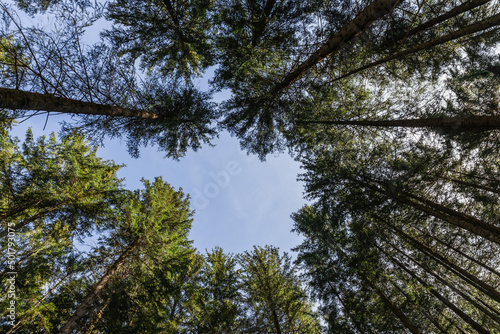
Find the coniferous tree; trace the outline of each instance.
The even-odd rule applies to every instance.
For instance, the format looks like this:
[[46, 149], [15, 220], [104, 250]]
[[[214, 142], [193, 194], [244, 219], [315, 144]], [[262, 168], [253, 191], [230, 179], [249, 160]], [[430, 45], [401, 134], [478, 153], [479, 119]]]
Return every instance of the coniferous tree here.
[[[118, 50], [112, 46], [101, 42], [91, 46], [85, 46], [81, 41], [85, 28], [101, 16], [102, 8], [88, 8], [73, 2], [56, 13], [61, 27], [55, 32], [46, 31], [36, 28], [25, 28], [15, 16], [14, 11], [5, 5], [1, 6], [6, 24], [0, 35], [0, 51], [10, 59], [7, 75], [0, 76], [0, 107], [10, 110], [6, 116], [11, 119], [30, 117], [39, 114], [64, 113], [72, 115], [79, 120], [75, 123], [67, 122], [65, 128], [69, 132], [76, 130], [85, 131], [98, 141], [107, 136], [127, 138], [129, 151], [134, 157], [139, 155], [138, 147], [154, 144], [165, 150], [167, 155], [174, 158], [184, 155], [189, 147], [196, 149], [203, 143], [209, 143], [216, 133], [213, 122], [218, 117], [213, 105], [209, 100], [210, 94], [197, 90], [191, 82], [185, 82], [174, 75], [163, 75], [154, 69], [143, 76], [137, 73], [133, 59], [120, 58]], [[64, 11], [71, 8], [73, 12]]]
[[196, 294], [192, 297], [193, 301], [190, 312], [189, 328], [192, 333], [227, 333], [236, 332], [241, 328], [242, 310], [242, 302], [239, 275], [242, 271], [236, 269], [237, 261], [235, 256], [230, 254], [225, 254], [221, 248], [216, 248], [204, 255], [204, 263], [197, 278], [197, 287]]
[[[71, 136], [58, 143], [53, 133], [49, 139], [44, 137], [34, 140], [31, 131], [27, 132], [26, 138], [21, 148], [17, 139], [9, 136], [7, 130], [1, 130], [1, 191], [2, 239], [13, 236], [13, 248], [7, 243], [2, 243], [3, 260], [0, 275], [3, 287], [7, 286], [8, 279], [12, 279], [12, 272], [17, 273], [15, 277], [17, 297], [16, 312], [17, 317], [13, 326], [9, 326], [10, 331], [23, 332], [35, 332], [34, 328], [53, 329], [51, 323], [58, 315], [57, 309], [51, 299], [62, 286], [86, 270], [87, 263], [75, 246], [75, 242], [84, 238], [92, 231], [104, 230], [114, 214], [114, 206], [119, 203], [121, 196], [121, 184], [116, 175], [119, 166], [96, 156], [96, 148], [90, 147], [81, 135]], [[15, 259], [13, 264], [9, 255], [12, 251]], [[4, 297], [1, 304], [9, 303], [8, 299]]]
[[280, 255], [277, 248], [268, 246], [263, 248], [256, 246], [252, 252], [244, 252], [239, 257], [242, 273], [241, 277], [246, 319], [243, 332], [250, 333], [319, 333], [320, 327], [318, 320], [314, 316], [311, 305], [297, 275], [297, 269], [292, 265], [291, 258], [286, 254]]
[[[185, 270], [189, 270], [189, 248], [187, 234], [191, 225], [191, 214], [188, 201], [181, 191], [177, 191], [158, 177], [153, 183], [144, 180], [145, 190], [132, 192], [120, 209], [120, 214], [117, 218], [118, 228], [105, 237], [113, 247], [108, 264], [103, 267], [103, 275], [92, 285], [82, 302], [74, 301], [74, 312], [59, 329], [60, 333], [70, 333], [87, 319], [91, 317], [90, 313], [93, 306], [108, 285], [122, 270], [128, 272], [123, 284], [132, 286], [124, 288], [120, 294], [128, 294], [127, 301], [131, 308], [115, 310], [108, 305], [108, 312], [116, 312], [122, 316], [115, 315], [112, 319], [123, 319], [121, 323], [115, 322], [109, 330], [123, 332], [122, 326], [133, 332], [165, 330], [175, 332], [178, 326], [174, 315], [182, 312], [182, 305], [187, 297], [182, 291], [176, 291], [186, 278]], [[174, 316], [167, 320], [162, 316], [165, 312], [165, 302], [166, 298], [172, 298], [171, 312]], [[166, 264], [180, 262], [174, 273]], [[142, 285], [134, 282], [135, 274], [140, 281], [146, 283]], [[147, 276], [151, 281], [144, 282]], [[162, 274], [154, 275], [159, 271]], [[149, 318], [144, 318], [147, 313]]]
[[[395, 330], [401, 330], [402, 326], [413, 332], [420, 330], [455, 330], [489, 332], [498, 326], [498, 283], [500, 278], [494, 268], [498, 265], [498, 218], [498, 197], [494, 187], [485, 187], [464, 176], [475, 174], [467, 171], [475, 170], [491, 181], [497, 177], [494, 159], [480, 142], [472, 149], [453, 140], [447, 144], [427, 139], [412, 145], [408, 138], [360, 139], [345, 131], [336, 131], [337, 139], [334, 144], [326, 142], [304, 151], [302, 160], [307, 171], [303, 176], [309, 196], [318, 200], [311, 209], [307, 207], [294, 216], [296, 230], [304, 235], [306, 240], [299, 247], [299, 261], [309, 273], [310, 281], [318, 297], [323, 300], [323, 309], [332, 330], [357, 331], [383, 331], [388, 324]], [[359, 308], [366, 292], [368, 299], [378, 301], [370, 308]], [[456, 182], [449, 175], [460, 175], [464, 178]], [[380, 324], [381, 307], [386, 318]], [[427, 312], [429, 308], [441, 311], [435, 314]], [[361, 313], [372, 315], [361, 320]], [[489, 166], [486, 171], [479, 166]]]

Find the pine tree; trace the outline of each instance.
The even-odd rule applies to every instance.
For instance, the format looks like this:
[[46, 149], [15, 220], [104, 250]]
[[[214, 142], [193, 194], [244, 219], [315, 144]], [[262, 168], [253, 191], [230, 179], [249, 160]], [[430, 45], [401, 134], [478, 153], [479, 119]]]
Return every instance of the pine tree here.
[[45, 31], [38, 28], [24, 28], [11, 9], [2, 4], [6, 27], [0, 33], [0, 51], [15, 63], [8, 66], [8, 72], [0, 77], [0, 106], [8, 110], [6, 117], [13, 119], [21, 119], [40, 114], [63, 113], [75, 116], [78, 122], [65, 124], [66, 133], [73, 131], [83, 131], [92, 136], [93, 140], [98, 141], [105, 137], [126, 137], [129, 151], [133, 156], [139, 156], [139, 147], [154, 144], [164, 149], [168, 157], [178, 158], [184, 155], [188, 148], [198, 149], [202, 143], [208, 143], [217, 133], [213, 123], [218, 116], [217, 111], [209, 100], [210, 94], [197, 90], [192, 83], [184, 81], [171, 75], [163, 75], [154, 70], [141, 76], [137, 73], [133, 59], [120, 58], [115, 48], [102, 42], [91, 46], [82, 45], [81, 39], [86, 27], [100, 17], [101, 8], [88, 8], [77, 3], [70, 3], [64, 10], [74, 9], [71, 13], [60, 9], [57, 15], [60, 26], [55, 32]]
[[[104, 230], [114, 214], [114, 206], [120, 201], [121, 183], [115, 175], [120, 166], [108, 161], [104, 161], [96, 156], [96, 148], [91, 146], [80, 136], [71, 136], [60, 142], [56, 140], [53, 133], [49, 139], [42, 137], [35, 141], [29, 129], [21, 148], [17, 138], [11, 138], [6, 130], [2, 130], [1, 136], [0, 181], [1, 186], [0, 195], [2, 226], [1, 234], [5, 240], [13, 234], [13, 248], [7, 243], [2, 243], [3, 258], [0, 269], [1, 284], [5, 288], [14, 271], [17, 297], [16, 310], [17, 317], [14, 326], [5, 327], [6, 331], [27, 332], [34, 332], [36, 328], [52, 329], [52, 323], [57, 316], [57, 312], [51, 300], [61, 286], [86, 270], [86, 262], [75, 246], [76, 241], [86, 237], [92, 231]], [[10, 301], [4, 296], [1, 302], [4, 307]], [[14, 257], [12, 264], [9, 254], [13, 251]]]
[[239, 257], [242, 272], [241, 276], [246, 318], [244, 333], [319, 333], [320, 329], [318, 320], [313, 316], [312, 307], [297, 275], [297, 269], [292, 265], [290, 256], [286, 254], [280, 255], [277, 248], [267, 246], [263, 248], [257, 247], [251, 252], [244, 252]]
[[[119, 301], [126, 296], [125, 302], [131, 307], [127, 309], [117, 308], [112, 294], [111, 300], [100, 321], [111, 321], [115, 327], [107, 327], [108, 331], [124, 332], [124, 326], [133, 332], [142, 331], [148, 332], [162, 330], [175, 332], [179, 325], [176, 315], [182, 314], [183, 298], [188, 298], [182, 291], [192, 258], [192, 252], [187, 236], [191, 223], [191, 213], [188, 200], [181, 191], [177, 191], [158, 177], [154, 182], [144, 181], [145, 190], [132, 192], [120, 209], [120, 213], [117, 217], [117, 228], [105, 236], [105, 245], [111, 246], [112, 251], [103, 267], [101, 276], [94, 282], [82, 301], [72, 301], [72, 315], [61, 325], [59, 333], [71, 333], [75, 328], [80, 327], [93, 316], [92, 312], [107, 287], [118, 278], [121, 272], [125, 273], [122, 290], [116, 297]], [[167, 305], [164, 300], [173, 299], [170, 309], [171, 317], [164, 319]], [[119, 318], [122, 322], [116, 322]], [[109, 312], [111, 316], [107, 319]]]
[[189, 325], [190, 331], [194, 333], [227, 333], [236, 332], [241, 328], [242, 306], [242, 299], [239, 278], [241, 271], [236, 269], [237, 261], [234, 255], [229, 254], [225, 254], [221, 248], [216, 248], [207, 253], [204, 258], [204, 263], [197, 278], [197, 285], [196, 294], [192, 297], [193, 301], [191, 305]]

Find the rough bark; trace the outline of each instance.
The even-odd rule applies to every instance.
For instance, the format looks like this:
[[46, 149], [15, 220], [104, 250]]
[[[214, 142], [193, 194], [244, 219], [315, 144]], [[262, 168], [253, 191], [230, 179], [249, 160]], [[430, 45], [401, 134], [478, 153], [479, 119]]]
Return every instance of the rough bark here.
[[342, 46], [351, 41], [359, 34], [368, 28], [372, 23], [381, 18], [390, 12], [399, 4], [405, 0], [375, 0], [355, 17], [352, 21], [346, 24], [339, 32], [335, 34], [305, 61], [293, 70], [272, 90], [273, 95], [278, 94], [289, 86], [317, 64], [333, 53], [339, 50]]
[[144, 119], [158, 119], [159, 115], [152, 113], [132, 109], [81, 101], [62, 97], [57, 97], [51, 94], [43, 94], [6, 88], [0, 88], [0, 108], [8, 109], [29, 110], [66, 113], [73, 114], [94, 115], [98, 115], [118, 117], [132, 117]]
[[79, 305], [74, 313], [66, 323], [60, 328], [59, 334], [68, 334], [72, 333], [77, 326], [79, 320], [87, 314], [89, 308], [95, 301], [100, 293], [111, 279], [112, 279], [124, 264], [129, 257], [138, 246], [140, 242], [140, 239], [136, 239], [120, 256], [111, 266], [89, 293], [81, 304]]
[[314, 120], [296, 121], [297, 124], [314, 124], [337, 125], [369, 126], [374, 127], [399, 127], [422, 128], [439, 128], [458, 132], [473, 131], [483, 131], [496, 129], [500, 129], [500, 116], [474, 116], [470, 117], [443, 117], [437, 118], [415, 119], [385, 120], [359, 120], [345, 121], [323, 120]]
[[431, 41], [416, 45], [407, 49], [385, 57], [376, 61], [348, 72], [330, 81], [330, 83], [340, 80], [365, 70], [388, 62], [420, 51], [430, 49], [434, 47], [448, 42], [453, 40], [473, 34], [496, 26], [500, 25], [500, 14], [497, 14], [479, 22], [471, 25], [465, 28], [435, 39]]

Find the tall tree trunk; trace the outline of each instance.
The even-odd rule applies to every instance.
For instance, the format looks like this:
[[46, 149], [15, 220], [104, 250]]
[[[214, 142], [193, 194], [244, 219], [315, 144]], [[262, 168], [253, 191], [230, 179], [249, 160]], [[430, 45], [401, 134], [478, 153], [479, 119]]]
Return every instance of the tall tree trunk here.
[[[431, 287], [429, 291], [438, 299], [466, 322], [479, 333], [484, 334], [489, 334], [490, 332], [480, 325], [469, 316], [450, 301], [433, 288]], [[429, 287], [427, 283], [425, 282], [412, 271], [403, 264], [397, 260], [393, 257], [389, 255], [392, 261], [396, 264], [406, 272], [413, 278], [425, 287]]]
[[67, 98], [57, 97], [51, 94], [43, 94], [6, 88], [0, 88], [0, 108], [11, 109], [30, 110], [66, 113], [73, 114], [98, 115], [120, 117], [132, 117], [144, 119], [158, 119], [160, 116], [156, 114], [132, 109], [81, 101]]
[[440, 325], [434, 317], [432, 317], [430, 313], [427, 310], [423, 309], [422, 312], [433, 324], [435, 327], [439, 329], [441, 333], [445, 334], [450, 333]]
[[369, 126], [374, 127], [399, 127], [422, 128], [436, 128], [458, 132], [473, 131], [483, 131], [495, 129], [500, 129], [500, 116], [466, 116], [462, 117], [444, 117], [436, 118], [414, 119], [384, 120], [354, 120], [350, 121], [320, 120], [312, 120], [296, 121], [296, 124], [314, 124], [337, 125]]
[[281, 325], [280, 325], [278, 317], [274, 305], [273, 306], [271, 310], [273, 321], [274, 326], [277, 334], [281, 334], [282, 333], [281, 329]]
[[493, 179], [482, 176], [476, 175], [473, 173], [468, 173], [457, 171], [451, 170], [450, 173], [455, 174], [461, 175], [466, 177], [470, 179], [478, 179], [484, 181], [490, 182], [491, 183], [495, 185], [493, 186], [499, 186], [500, 184], [500, 175], [496, 178], [498, 179]]
[[111, 266], [78, 307], [70, 319], [60, 328], [59, 334], [69, 334], [75, 329], [78, 324], [78, 321], [84, 316], [85, 316], [89, 309], [105, 286], [116, 274], [124, 264], [128, 258], [138, 246], [140, 242], [140, 239], [136, 239], [120, 256]]
[[[432, 324], [443, 333], [447, 333], [439, 324], [433, 317], [420, 306], [419, 309]], [[411, 300], [412, 298], [393, 281], [391, 281], [391, 285], [399, 291], [407, 300]], [[376, 247], [387, 255], [378, 245], [375, 245]], [[413, 302], [415, 306], [419, 306], [417, 303]]]
[[102, 317], [104, 313], [104, 312], [109, 305], [111, 301], [111, 297], [107, 299], [107, 300], [97, 313], [95, 318], [85, 332], [85, 334], [92, 334], [92, 332], [95, 326], [100, 320]]
[[[436, 278], [440, 282], [454, 292], [459, 295], [466, 300], [475, 307], [489, 317], [494, 321], [500, 324], [500, 318], [498, 315], [491, 312], [482, 305], [481, 305], [469, 295], [455, 286], [451, 283], [430, 269], [425, 265], [404, 252], [398, 247], [390, 242], [388, 244], [408, 259]], [[392, 258], [391, 256], [384, 251], [381, 247], [377, 246], [383, 253]]]
[[431, 248], [423, 244], [419, 241], [407, 234], [399, 228], [388, 223], [384, 220], [376, 219], [398, 233], [401, 237], [407, 241], [417, 249], [431, 258], [463, 279], [479, 290], [483, 292], [495, 301], [500, 302], [500, 293], [495, 288], [484, 282], [441, 255], [437, 253]]
[[484, 185], [478, 183], [474, 183], [461, 180], [453, 178], [442, 177], [443, 179], [448, 180], [454, 183], [465, 186], [482, 190], [496, 194], [500, 194], [500, 189]]
[[359, 34], [368, 28], [374, 22], [389, 13], [399, 4], [405, 0], [376, 0], [363, 10], [351, 21], [341, 28], [339, 32], [334, 35], [306, 60], [291, 72], [276, 86], [272, 90], [273, 96], [286, 89], [308, 71], [323, 60], [328, 56], [337, 51], [344, 45], [352, 40]]
[[[431, 19], [427, 21], [408, 31], [403, 31], [394, 36], [390, 42], [391, 44], [403, 41], [408, 37], [412, 36], [429, 28], [468, 11], [487, 3], [492, 0], [471, 0], [464, 3], [460, 5], [441, 15]], [[388, 46], [387, 44], [383, 46]]]
[[500, 14], [497, 14], [479, 22], [471, 25], [465, 28], [435, 39], [431, 41], [414, 46], [407, 49], [388, 56], [348, 72], [330, 81], [330, 83], [337, 81], [370, 68], [377, 66], [402, 57], [421, 51], [426, 50], [453, 40], [473, 34], [496, 26], [500, 25]]
[[369, 182], [352, 179], [355, 182], [361, 185], [369, 188], [375, 191], [395, 200], [400, 203], [406, 204], [416, 209], [447, 222], [451, 224], [469, 231], [475, 234], [498, 244], [500, 244], [500, 228], [496, 226], [483, 222], [473, 217], [461, 213], [426, 199], [404, 192], [399, 191], [386, 183], [368, 178], [369, 180], [381, 186], [381, 187], [374, 185]]
[[257, 46], [258, 42], [262, 36], [270, 17], [272, 11], [275, 5], [277, 0], [267, 0], [262, 12], [261, 18], [259, 20], [256, 24], [255, 29], [252, 36], [252, 46]]
[[429, 237], [441, 244], [451, 249], [457, 253], [475, 263], [483, 268], [484, 268], [500, 277], [500, 272], [490, 266], [483, 263], [478, 260], [467, 254], [466, 254], [459, 249], [449, 244], [430, 234], [428, 234], [416, 227], [414, 227], [416, 230], [423, 234], [424, 234]]
[[[392, 302], [383, 292], [380, 288], [369, 279], [365, 273], [361, 271], [356, 268], [353, 268], [361, 277], [366, 283], [381, 299], [384, 303], [401, 321], [404, 325], [411, 333], [416, 334], [421, 334], [421, 332], [410, 320], [399, 307]], [[334, 242], [331, 244], [333, 244], [337, 250], [343, 257], [347, 259], [349, 258], [345, 252]]]
[[[327, 282], [336, 298], [339, 300], [346, 315], [350, 318], [351, 322], [354, 326], [358, 332], [359, 334], [363, 334], [364, 333], [359, 326], [358, 322], [351, 316], [352, 310], [346, 307], [346, 305], [341, 296], [340, 293], [336, 293], [334, 288], [332, 286], [330, 281]], [[368, 328], [369, 333], [372, 333], [372, 329]]]

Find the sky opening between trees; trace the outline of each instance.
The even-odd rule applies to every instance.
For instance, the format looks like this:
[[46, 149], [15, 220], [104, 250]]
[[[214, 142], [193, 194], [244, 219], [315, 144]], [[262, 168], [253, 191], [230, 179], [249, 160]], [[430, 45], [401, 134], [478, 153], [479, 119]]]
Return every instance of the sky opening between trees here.
[[[2, 257], [0, 265], [2, 333], [500, 333], [500, 136], [500, 3], [495, 0], [306, 0], [115, 0], [104, 4], [81, 0], [21, 0], [0, 3], [2, 22], [0, 30], [0, 208]], [[290, 229], [301, 237], [293, 247], [294, 257], [270, 244], [232, 253], [217, 247], [200, 252], [189, 238], [195, 210], [222, 190], [241, 168], [236, 161], [228, 161], [207, 186], [190, 196], [158, 175], [145, 175], [134, 191], [117, 175], [125, 167], [100, 157], [96, 145], [121, 140], [119, 148], [138, 160], [149, 145], [164, 159], [181, 160], [229, 135], [237, 139], [243, 152], [262, 161], [286, 153], [302, 166], [297, 181], [304, 185], [303, 207], [290, 210]], [[37, 119], [37, 126], [44, 129], [58, 115], [65, 115], [56, 135], [36, 137], [31, 129], [20, 140], [12, 134], [20, 123]], [[50, 19], [51, 25], [30, 25], [27, 18]], [[86, 42], [87, 33], [98, 26], [100, 34], [92, 43]], [[84, 251], [79, 244], [91, 238], [95, 241]]]

